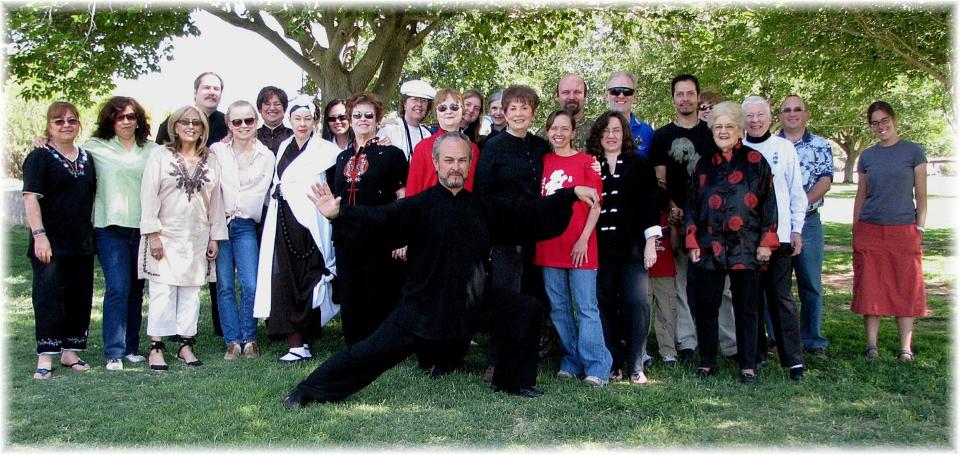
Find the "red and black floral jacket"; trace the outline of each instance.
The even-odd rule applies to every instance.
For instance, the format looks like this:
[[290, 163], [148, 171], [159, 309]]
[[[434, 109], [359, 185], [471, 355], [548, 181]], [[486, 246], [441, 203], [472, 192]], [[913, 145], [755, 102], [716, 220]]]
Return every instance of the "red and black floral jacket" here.
[[757, 247], [762, 246], [774, 248], [780, 245], [777, 233], [777, 205], [773, 185], [771, 169], [759, 152], [739, 142], [734, 147], [730, 160], [723, 157], [721, 150], [717, 146], [699, 160], [691, 174], [689, 192], [685, 214], [685, 245], [687, 249], [700, 248], [701, 252], [700, 268], [712, 270], [758, 269], [760, 265], [756, 257]]

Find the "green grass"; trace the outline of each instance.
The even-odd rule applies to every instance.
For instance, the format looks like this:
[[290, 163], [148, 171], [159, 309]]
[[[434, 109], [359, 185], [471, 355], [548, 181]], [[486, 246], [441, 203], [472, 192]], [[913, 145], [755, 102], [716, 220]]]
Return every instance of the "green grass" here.
[[[662, 446], [672, 447], [839, 446], [898, 446], [949, 449], [951, 430], [949, 409], [951, 288], [945, 268], [928, 267], [928, 278], [941, 284], [931, 286], [929, 304], [933, 316], [918, 320], [915, 338], [916, 364], [897, 363], [896, 328], [891, 320], [883, 320], [880, 337], [881, 361], [864, 361], [861, 317], [849, 311], [850, 252], [829, 251], [824, 270], [835, 282], [827, 287], [824, 330], [831, 343], [829, 360], [808, 359], [808, 380], [793, 384], [779, 365], [763, 370], [756, 389], [738, 385], [735, 365], [723, 360], [719, 376], [697, 382], [690, 366], [666, 367], [656, 363], [648, 373], [652, 383], [642, 388], [618, 383], [599, 390], [549, 378], [558, 366], [554, 358], [541, 363], [539, 385], [547, 394], [538, 401], [492, 393], [478, 378], [484, 364], [485, 338], [479, 337], [467, 360], [467, 369], [432, 381], [422, 375], [411, 359], [385, 374], [366, 389], [343, 402], [285, 412], [280, 403], [285, 394], [316, 365], [281, 366], [274, 361], [284, 350], [282, 343], [264, 342], [261, 359], [223, 362], [223, 342], [213, 336], [205, 290], [197, 354], [207, 365], [193, 369], [169, 358], [172, 370], [161, 374], [127, 364], [124, 372], [106, 372], [100, 342], [102, 279], [99, 268], [87, 360], [95, 366], [89, 373], [75, 373], [58, 366], [51, 381], [35, 381], [29, 377], [35, 365], [30, 267], [25, 258], [26, 230], [10, 229], [7, 240], [6, 309], [9, 382], [7, 429], [8, 444], [20, 449], [44, 447], [167, 447], [196, 448], [241, 446], [307, 448], [435, 446], [449, 448], [513, 448], [521, 446], [607, 447]], [[925, 267], [948, 262], [951, 232], [929, 232]], [[314, 347], [315, 357], [324, 358], [343, 347], [336, 319]], [[849, 225], [826, 224], [829, 243], [849, 241]]]
[[[857, 184], [853, 183], [833, 183], [828, 194], [828, 198], [851, 199], [855, 199], [857, 188]], [[927, 197], [928, 200], [935, 199], [951, 199], [956, 197], [952, 194], [940, 194], [928, 193]]]

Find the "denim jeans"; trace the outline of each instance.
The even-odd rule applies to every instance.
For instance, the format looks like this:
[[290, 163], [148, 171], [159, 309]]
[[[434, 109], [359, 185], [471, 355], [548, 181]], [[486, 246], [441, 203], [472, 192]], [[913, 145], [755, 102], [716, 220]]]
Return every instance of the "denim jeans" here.
[[136, 266], [140, 237], [139, 229], [112, 225], [104, 228], [96, 228], [95, 233], [98, 246], [98, 257], [104, 277], [105, 287], [103, 303], [102, 329], [105, 359], [120, 358], [127, 354], [138, 354], [142, 319], [143, 294], [145, 281], [138, 279]]
[[559, 368], [575, 375], [585, 374], [606, 380], [609, 376], [612, 363], [612, 358], [604, 342], [603, 329], [598, 308], [596, 288], [597, 282], [597, 270], [590, 270], [542, 267], [545, 286], [551, 305], [550, 317], [557, 332], [564, 352]]
[[[253, 316], [254, 297], [256, 288], [259, 248], [256, 239], [256, 224], [253, 220], [244, 218], [235, 218], [228, 225], [229, 240], [219, 241], [219, 249], [216, 261], [217, 273], [217, 290], [219, 317], [225, 343], [252, 341], [256, 339], [256, 321]], [[239, 282], [241, 297], [238, 310], [235, 286], [235, 276]]]
[[650, 323], [651, 310], [646, 296], [649, 285], [649, 276], [641, 260], [627, 261], [601, 258], [601, 264], [598, 274], [597, 296], [602, 318], [604, 338], [613, 359], [612, 368], [617, 370], [625, 367], [624, 374], [633, 374], [643, 370], [643, 360]]
[[803, 246], [800, 254], [792, 258], [797, 280], [800, 303], [800, 327], [801, 341], [805, 349], [826, 348], [828, 344], [828, 340], [821, 335], [822, 313], [823, 308], [821, 275], [824, 257], [824, 235], [819, 213], [806, 218], [803, 227], [802, 236]]

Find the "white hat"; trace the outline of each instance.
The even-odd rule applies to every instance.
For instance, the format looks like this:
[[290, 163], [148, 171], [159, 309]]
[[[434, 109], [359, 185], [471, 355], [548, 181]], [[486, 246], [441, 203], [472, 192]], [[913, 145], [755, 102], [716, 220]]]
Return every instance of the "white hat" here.
[[428, 99], [431, 100], [435, 97], [436, 91], [430, 84], [420, 79], [412, 80], [403, 83], [400, 88], [400, 93], [404, 95]]
[[301, 94], [292, 99], [288, 103], [288, 108], [286, 114], [287, 118], [291, 115], [294, 110], [302, 108], [307, 108], [311, 113], [311, 114], [315, 111], [316, 107], [314, 103], [314, 96], [307, 94]]

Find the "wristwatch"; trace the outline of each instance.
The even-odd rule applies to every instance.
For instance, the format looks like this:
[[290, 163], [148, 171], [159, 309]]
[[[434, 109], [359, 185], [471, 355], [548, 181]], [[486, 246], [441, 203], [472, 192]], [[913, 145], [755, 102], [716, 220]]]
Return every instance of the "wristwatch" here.
[[44, 228], [38, 228], [40, 229], [35, 229], [31, 231], [33, 237], [36, 237], [41, 235], [45, 235], [46, 232]]

